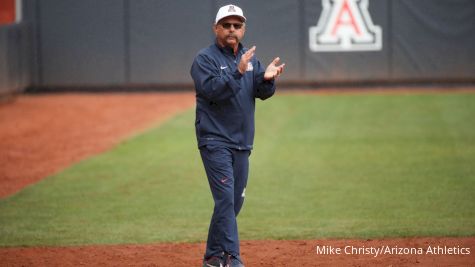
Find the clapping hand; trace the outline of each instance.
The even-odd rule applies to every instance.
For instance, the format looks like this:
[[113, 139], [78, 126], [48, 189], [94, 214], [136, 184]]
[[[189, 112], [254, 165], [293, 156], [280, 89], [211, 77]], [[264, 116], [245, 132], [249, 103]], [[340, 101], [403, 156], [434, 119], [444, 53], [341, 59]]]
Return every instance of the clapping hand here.
[[244, 53], [241, 57], [238, 67], [239, 72], [243, 75], [246, 71], [248, 67], [248, 64], [254, 55], [256, 48], [256, 46], [253, 46], [253, 47]]
[[264, 79], [267, 80], [271, 80], [276, 78], [280, 76], [283, 72], [285, 64], [277, 65], [279, 63], [280, 59], [279, 57], [276, 57], [268, 66], [265, 71], [264, 75]]
[[[265, 71], [264, 75], [264, 79], [267, 80], [272, 80], [280, 76], [283, 72], [285, 64], [277, 65], [279, 63], [280, 59], [281, 58], [277, 57], [269, 64]], [[248, 65], [255, 53], [256, 47], [257, 46], [253, 46], [252, 48], [245, 52], [242, 56], [238, 66], [238, 69], [241, 74], [245, 73], [248, 67]]]

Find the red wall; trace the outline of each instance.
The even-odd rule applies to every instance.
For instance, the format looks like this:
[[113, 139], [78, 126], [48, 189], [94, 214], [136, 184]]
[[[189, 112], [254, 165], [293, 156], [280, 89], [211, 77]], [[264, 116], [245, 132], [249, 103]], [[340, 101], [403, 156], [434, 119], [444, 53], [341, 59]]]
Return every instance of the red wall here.
[[0, 0], [0, 24], [7, 24], [14, 23], [15, 21], [15, 0]]

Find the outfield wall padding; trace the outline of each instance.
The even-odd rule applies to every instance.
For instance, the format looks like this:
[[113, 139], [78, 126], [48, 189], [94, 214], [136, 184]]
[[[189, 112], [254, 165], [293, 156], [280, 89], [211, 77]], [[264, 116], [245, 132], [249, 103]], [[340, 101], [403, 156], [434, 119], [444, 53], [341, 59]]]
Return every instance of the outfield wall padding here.
[[0, 29], [0, 97], [6, 95], [10, 95], [21, 91], [30, 84], [30, 52], [30, 32], [26, 24], [11, 24], [13, 25], [1, 26]]
[[34, 25], [32, 22], [36, 14], [34, 5], [35, 3], [31, 1], [24, 1], [22, 8], [23, 20], [19, 23], [4, 24], [0, 25], [0, 97], [9, 96], [13, 94], [19, 93], [36, 82], [35, 78], [39, 76], [34, 74], [38, 57], [35, 53], [36, 49], [36, 42], [33, 29]]
[[429, 80], [434, 78], [439, 79], [475, 79], [475, 1], [467, 0], [446, 1], [442, 0], [392, 0], [391, 44], [392, 48], [391, 57], [391, 72], [388, 79], [424, 79]]
[[[314, 52], [309, 49], [309, 28], [316, 25], [322, 13], [322, 0], [283, 1], [259, 1], [243, 0], [235, 1], [213, 0], [202, 1], [128, 0], [82, 0], [25, 0], [24, 18], [30, 23], [31, 36], [29, 68], [31, 72], [28, 82], [30, 86], [42, 88], [60, 87], [147, 86], [192, 85], [188, 70], [196, 53], [215, 41], [211, 26], [218, 7], [232, 2], [242, 7], [248, 20], [246, 37], [243, 42], [248, 46], [257, 45], [257, 57], [266, 64], [276, 56], [280, 56], [287, 65], [282, 81], [292, 83], [332, 83], [438, 81], [471, 82], [475, 80], [475, 0], [369, 0], [368, 10], [373, 23], [382, 28], [382, 49], [377, 51], [343, 52]], [[4, 53], [3, 46], [6, 41], [2, 30], [0, 36], [0, 53]], [[0, 75], [5, 72], [5, 58], [0, 63]], [[359, 4], [365, 0], [356, 0]]]

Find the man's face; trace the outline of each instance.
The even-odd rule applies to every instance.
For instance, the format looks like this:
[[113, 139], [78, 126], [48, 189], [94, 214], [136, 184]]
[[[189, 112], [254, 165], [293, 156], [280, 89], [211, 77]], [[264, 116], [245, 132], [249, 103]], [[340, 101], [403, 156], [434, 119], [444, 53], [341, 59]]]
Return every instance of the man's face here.
[[239, 43], [244, 36], [245, 30], [245, 25], [240, 17], [235, 16], [232, 16], [221, 19], [218, 24], [214, 25], [214, 30], [217, 40], [220, 45], [235, 48]]

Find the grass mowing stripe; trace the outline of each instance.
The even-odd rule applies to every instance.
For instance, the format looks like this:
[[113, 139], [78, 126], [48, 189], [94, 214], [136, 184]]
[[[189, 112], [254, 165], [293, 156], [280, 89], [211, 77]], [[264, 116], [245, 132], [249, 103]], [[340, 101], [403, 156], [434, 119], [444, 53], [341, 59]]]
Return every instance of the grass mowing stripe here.
[[[475, 168], [472, 163], [475, 156], [475, 94], [436, 95], [396, 95], [277, 96], [257, 105], [255, 149], [252, 154], [250, 176], [245, 205], [239, 219], [241, 239], [278, 239], [334, 237], [461, 236], [475, 235]], [[166, 241], [199, 241], [205, 239], [212, 208], [212, 200], [196, 145], [193, 126], [194, 113], [190, 110], [158, 128], [124, 142], [111, 151], [86, 160], [11, 197], [0, 201], [0, 245], [63, 245], [109, 243], [142, 243]]]

